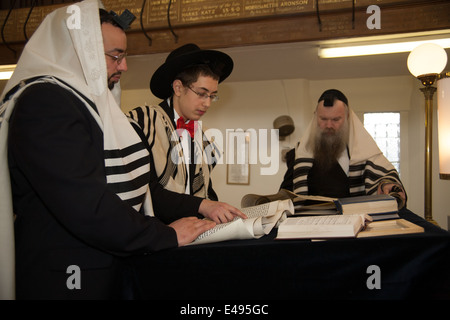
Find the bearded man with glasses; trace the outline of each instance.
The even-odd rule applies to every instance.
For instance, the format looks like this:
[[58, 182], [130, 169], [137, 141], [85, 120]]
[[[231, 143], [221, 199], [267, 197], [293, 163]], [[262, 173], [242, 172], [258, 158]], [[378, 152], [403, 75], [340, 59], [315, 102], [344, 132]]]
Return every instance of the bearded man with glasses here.
[[115, 15], [99, 8], [99, 0], [85, 0], [74, 5], [82, 18], [80, 28], [71, 28], [67, 21], [71, 7], [61, 7], [48, 14], [25, 46], [13, 75], [6, 85], [0, 102], [0, 239], [0, 299], [79, 299], [84, 300], [129, 298], [128, 289], [124, 285], [129, 279], [123, 268], [123, 257], [141, 255], [188, 244], [204, 232], [215, 226], [212, 222], [191, 217], [176, 221], [168, 226], [153, 216], [155, 211], [187, 210], [181, 198], [190, 197], [177, 194], [178, 199], [165, 199], [163, 194], [149, 185], [153, 169], [150, 165], [149, 153], [117, 102], [120, 84], [116, 83], [109, 89], [108, 79], [116, 80], [120, 75], [111, 77], [114, 73], [126, 71], [126, 59], [115, 60], [104, 53], [118, 56], [127, 50], [126, 30], [132, 21]]

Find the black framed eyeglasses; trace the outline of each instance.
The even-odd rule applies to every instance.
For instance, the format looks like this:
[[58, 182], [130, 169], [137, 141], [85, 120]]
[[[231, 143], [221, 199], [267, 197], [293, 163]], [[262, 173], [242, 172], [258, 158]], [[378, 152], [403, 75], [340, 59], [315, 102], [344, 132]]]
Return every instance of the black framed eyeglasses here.
[[213, 94], [209, 95], [205, 92], [200, 93], [198, 92], [197, 92], [190, 87], [188, 86], [189, 89], [193, 92], [200, 98], [205, 101], [209, 98], [210, 98], [212, 102], [215, 102], [219, 100], [219, 96], [217, 94]]
[[127, 57], [127, 52], [124, 52], [118, 55], [115, 55], [108, 53], [105, 52], [105, 55], [112, 58], [114, 61], [115, 63], [116, 61], [119, 66], [123, 60], [123, 59]]

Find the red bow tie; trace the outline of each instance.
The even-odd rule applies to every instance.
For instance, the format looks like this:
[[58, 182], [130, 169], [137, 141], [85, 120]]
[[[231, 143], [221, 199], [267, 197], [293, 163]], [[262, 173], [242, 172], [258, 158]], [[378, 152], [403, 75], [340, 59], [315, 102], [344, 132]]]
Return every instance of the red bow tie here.
[[181, 117], [179, 117], [177, 121], [177, 129], [184, 129], [188, 130], [189, 134], [190, 134], [191, 138], [194, 138], [194, 131], [195, 133], [194, 126], [196, 121], [192, 120], [187, 123], [185, 123], [184, 119]]

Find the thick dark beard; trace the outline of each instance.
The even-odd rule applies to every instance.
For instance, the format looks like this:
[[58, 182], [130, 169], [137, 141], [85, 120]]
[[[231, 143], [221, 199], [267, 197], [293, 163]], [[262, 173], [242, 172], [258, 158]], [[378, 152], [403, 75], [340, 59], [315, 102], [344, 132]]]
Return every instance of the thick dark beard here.
[[338, 132], [332, 129], [326, 129], [322, 132], [319, 128], [316, 132], [315, 137], [314, 150], [313, 148], [315, 164], [322, 170], [326, 171], [330, 170], [343, 151], [344, 151], [347, 145], [348, 138], [348, 126], [344, 125]]

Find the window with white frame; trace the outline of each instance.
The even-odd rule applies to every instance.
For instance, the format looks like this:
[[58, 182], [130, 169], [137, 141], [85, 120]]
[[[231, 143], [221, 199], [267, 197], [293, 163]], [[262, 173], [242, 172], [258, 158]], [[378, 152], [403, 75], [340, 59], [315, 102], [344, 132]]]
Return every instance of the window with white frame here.
[[400, 174], [400, 112], [380, 112], [378, 113], [364, 113], [364, 125], [367, 131], [370, 133], [385, 156], [393, 165]]

